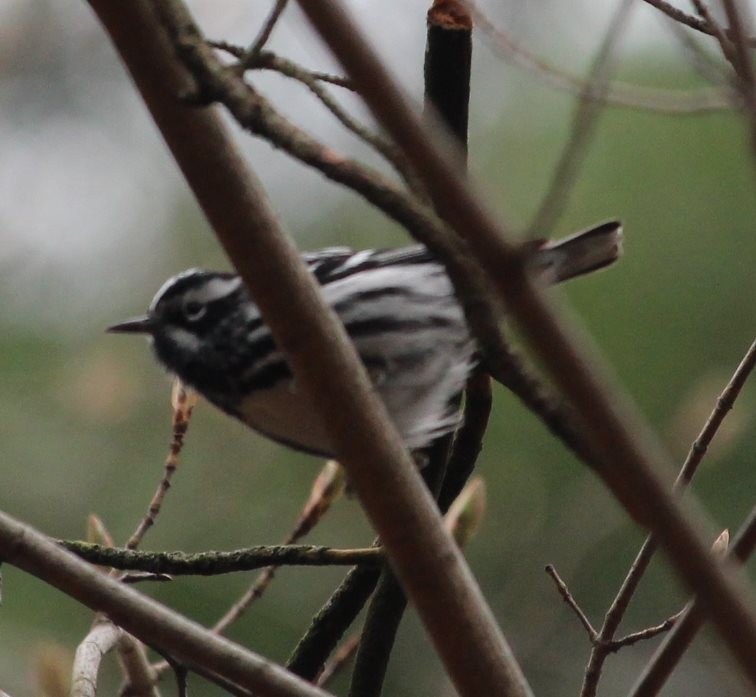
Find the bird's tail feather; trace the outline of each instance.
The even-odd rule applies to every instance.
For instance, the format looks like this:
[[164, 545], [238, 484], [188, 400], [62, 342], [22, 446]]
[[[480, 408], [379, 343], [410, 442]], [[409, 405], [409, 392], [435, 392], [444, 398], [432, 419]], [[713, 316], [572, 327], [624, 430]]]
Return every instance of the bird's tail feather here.
[[622, 224], [618, 221], [609, 221], [556, 242], [541, 243], [533, 257], [534, 268], [550, 283], [556, 283], [603, 268], [615, 262], [622, 253]]

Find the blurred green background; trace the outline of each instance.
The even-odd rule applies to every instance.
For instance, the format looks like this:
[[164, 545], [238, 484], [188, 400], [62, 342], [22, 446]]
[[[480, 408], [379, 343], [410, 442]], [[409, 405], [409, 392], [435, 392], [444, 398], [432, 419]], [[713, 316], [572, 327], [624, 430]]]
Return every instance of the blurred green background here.
[[[159, 479], [170, 436], [170, 383], [141, 340], [104, 335], [105, 325], [142, 311], [165, 278], [188, 266], [227, 267], [226, 261], [181, 181], [95, 21], [84, 4], [17, 0], [0, 7], [0, 365], [0, 507], [56, 537], [81, 538], [89, 512], [99, 513], [119, 543], [125, 540], [141, 517]], [[625, 221], [626, 255], [617, 267], [563, 288], [566, 296], [676, 460], [680, 460], [753, 337], [756, 315], [754, 162], [744, 125], [735, 113], [675, 117], [610, 107], [602, 113], [565, 213], [551, 234], [556, 237], [612, 216]], [[467, 549], [470, 562], [537, 695], [577, 695], [588, 651], [584, 632], [556, 594], [542, 567], [554, 564], [595, 624], [599, 623], [643, 537], [595, 478], [505, 392], [499, 388], [478, 471], [488, 486], [488, 511], [482, 531]], [[280, 541], [294, 522], [321, 462], [271, 444], [202, 403], [195, 411], [179, 471], [158, 524], [144, 542], [149, 549], [225, 549]], [[538, 78], [511, 67], [477, 38], [471, 112], [471, 167], [492, 205], [523, 229], [536, 208], [567, 135], [575, 98], [546, 88]], [[284, 223], [304, 249], [329, 245], [388, 246], [406, 243], [405, 234], [358, 199], [244, 135], [240, 136]], [[17, 697], [42, 694], [39, 667], [55, 656], [70, 656], [92, 622], [90, 611], [7, 565], [0, 619], [0, 688]], [[756, 387], [749, 385], [720, 433], [693, 487], [718, 529], [738, 527], [753, 505]], [[284, 660], [314, 613], [345, 572], [327, 569], [284, 569], [263, 599], [229, 632], [230, 636], [272, 659]], [[609, 7], [492, 1], [481, 6], [525, 43], [569, 70], [583, 73], [607, 23]], [[675, 37], [645, 6], [637, 11], [622, 47], [618, 78], [676, 89], [704, 86]], [[420, 95], [426, 2], [396, 3], [389, 15], [367, 1], [349, 3], [413, 95]], [[387, 681], [385, 695], [454, 695], [415, 616], [410, 612], [402, 627]], [[714, 635], [704, 632], [676, 672], [664, 694], [695, 697], [750, 694]], [[216, 579], [186, 578], [142, 589], [203, 623], [212, 623], [252, 579], [241, 574]], [[657, 623], [678, 609], [685, 595], [660, 557], [647, 575], [623, 627], [629, 631]], [[255, 79], [286, 113], [340, 149], [366, 156], [300, 89], [264, 75]], [[211, 37], [249, 42], [269, 3], [191, 3]], [[355, 499], [340, 500], [309, 540], [335, 546], [364, 545], [373, 537]], [[272, 47], [313, 67], [329, 67], [328, 59], [294, 9], [273, 36]], [[659, 641], [653, 640], [609, 658], [601, 695], [624, 695]], [[194, 694], [220, 694], [203, 681], [192, 682]], [[103, 685], [113, 691], [119, 678], [110, 665]], [[336, 692], [347, 689], [344, 675], [333, 684]]]

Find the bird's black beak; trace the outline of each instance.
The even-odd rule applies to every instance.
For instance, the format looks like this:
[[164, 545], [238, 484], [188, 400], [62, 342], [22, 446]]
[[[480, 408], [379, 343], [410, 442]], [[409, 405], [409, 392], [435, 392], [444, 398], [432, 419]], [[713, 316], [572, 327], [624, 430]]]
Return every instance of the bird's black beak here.
[[113, 333], [136, 333], [151, 334], [155, 326], [153, 319], [148, 315], [144, 315], [138, 317], [132, 318], [120, 323], [108, 327], [106, 331]]

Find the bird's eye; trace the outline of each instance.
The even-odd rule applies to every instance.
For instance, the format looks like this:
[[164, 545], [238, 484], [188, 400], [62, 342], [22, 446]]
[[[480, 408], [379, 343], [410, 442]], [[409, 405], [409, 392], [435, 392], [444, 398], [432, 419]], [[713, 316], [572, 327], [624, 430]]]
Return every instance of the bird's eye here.
[[204, 315], [206, 311], [206, 306], [195, 300], [187, 300], [183, 306], [183, 311], [185, 316], [188, 321], [192, 322], [200, 320]]

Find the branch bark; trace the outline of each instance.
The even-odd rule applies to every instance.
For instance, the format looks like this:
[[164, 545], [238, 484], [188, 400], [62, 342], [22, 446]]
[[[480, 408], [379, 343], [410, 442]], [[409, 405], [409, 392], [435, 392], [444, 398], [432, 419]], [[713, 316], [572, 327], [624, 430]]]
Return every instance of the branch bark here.
[[157, 19], [178, 38], [198, 33], [184, 5], [177, 1], [113, 3], [106, 0], [89, 0], [105, 26], [224, 249], [251, 293], [302, 389], [318, 411], [335, 450], [404, 585], [463, 695], [499, 694], [525, 696], [531, 691], [463, 558], [442, 523], [441, 517], [379, 399], [372, 391], [367, 374], [333, 312], [325, 304], [291, 240], [283, 234], [258, 181], [247, 168], [214, 109], [189, 109], [176, 98], [187, 89], [187, 75], [173, 53], [169, 35], [158, 26]]
[[106, 614], [111, 621], [148, 645], [191, 668], [198, 667], [200, 672], [216, 674], [229, 681], [260, 694], [272, 697], [328, 697], [327, 693], [303, 681], [282, 668], [219, 636], [112, 578], [64, 549], [41, 533], [0, 511], [0, 559], [41, 579], [92, 609]]
[[364, 564], [377, 565], [383, 560], [382, 550], [377, 548], [343, 549], [304, 545], [279, 545], [254, 547], [228, 552], [206, 552], [194, 553], [172, 552], [147, 552], [107, 547], [79, 541], [61, 541], [61, 545], [81, 558], [91, 563], [112, 568], [131, 571], [135, 570], [158, 574], [183, 575], [201, 575], [206, 576], [253, 570], [273, 565], [294, 565], [311, 566]]
[[556, 312], [528, 275], [524, 251], [514, 243], [511, 234], [496, 223], [432, 142], [356, 25], [348, 18], [338, 0], [299, 0], [300, 6], [352, 78], [371, 111], [404, 150], [434, 199], [444, 203], [443, 215], [466, 242], [556, 382], [578, 412], [581, 424], [599, 461], [598, 472], [627, 509], [657, 535], [683, 580], [696, 592], [746, 675], [756, 684], [756, 616], [752, 593], [741, 576], [714, 563], [692, 517], [667, 494], [661, 473], [671, 473], [671, 466], [649, 428], [637, 415], [618, 386], [613, 384], [597, 355]]

